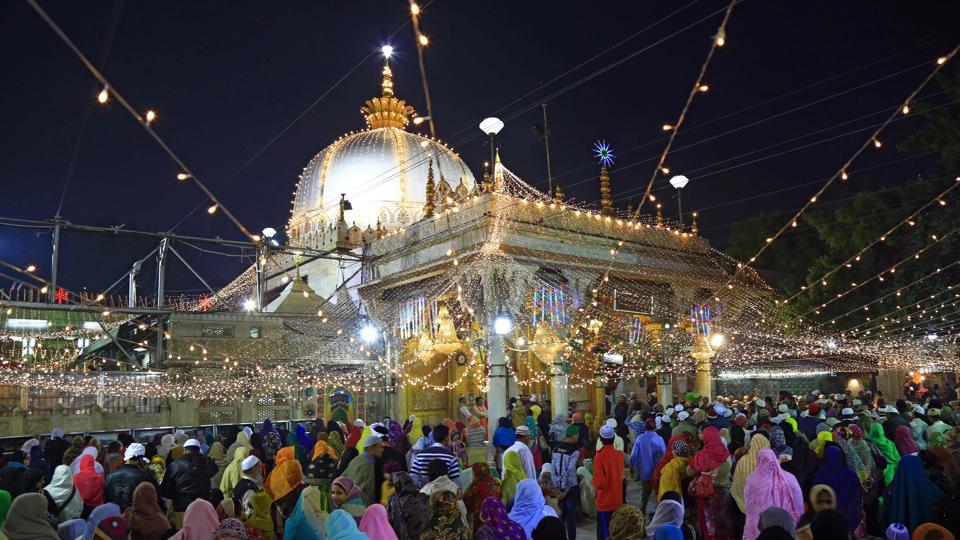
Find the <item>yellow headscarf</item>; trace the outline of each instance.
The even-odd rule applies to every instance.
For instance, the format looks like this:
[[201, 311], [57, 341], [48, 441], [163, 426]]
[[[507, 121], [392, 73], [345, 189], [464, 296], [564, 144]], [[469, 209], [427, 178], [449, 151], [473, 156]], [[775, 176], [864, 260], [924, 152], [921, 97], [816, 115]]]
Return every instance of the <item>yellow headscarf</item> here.
[[422, 432], [423, 422], [419, 417], [415, 416], [411, 416], [412, 419], [410, 433], [414, 440], [418, 439], [422, 436]]
[[527, 478], [526, 473], [519, 455], [517, 452], [507, 452], [503, 458], [503, 463], [505, 470], [503, 479], [501, 483], [502, 501], [506, 506], [512, 501], [515, 495], [517, 483]]
[[335, 461], [339, 458], [338, 457], [334, 449], [326, 442], [322, 440], [317, 440], [314, 446], [311, 461], [315, 461], [317, 459], [322, 455], [327, 455]]
[[682, 483], [686, 478], [686, 467], [690, 457], [682, 457], [676, 456], [661, 470], [661, 474], [658, 489], [657, 499], [660, 500], [665, 493], [672, 491], [682, 495], [683, 493]]
[[261, 531], [265, 538], [273, 538], [273, 531], [274, 527], [272, 518], [270, 514], [271, 501], [270, 496], [263, 492], [257, 492], [251, 499], [250, 503], [253, 509], [253, 514], [245, 520], [247, 524]]
[[784, 421], [790, 424], [793, 428], [794, 433], [796, 433], [799, 431], [798, 424], [797, 420], [793, 417], [789, 417]]
[[832, 431], [823, 431], [819, 433], [818, 432], [817, 437], [811, 446], [814, 450], [818, 458], [822, 458], [826, 445], [825, 443], [834, 441], [833, 435]]
[[744, 496], [744, 490], [747, 479], [756, 467], [758, 454], [760, 450], [770, 448], [769, 440], [765, 437], [755, 433], [751, 438], [749, 451], [742, 456], [735, 466], [735, 470], [731, 488], [731, 494], [741, 511], [746, 513], [746, 508]]
[[232, 496], [233, 490], [242, 478], [242, 469], [241, 464], [244, 459], [249, 456], [250, 449], [246, 447], [240, 446], [235, 452], [233, 461], [225, 468], [220, 484], [220, 489], [226, 498]]
[[288, 460], [296, 459], [295, 454], [295, 446], [288, 446], [283, 448], [282, 448], [276, 453], [275, 458], [275, 467], [279, 467], [280, 465]]
[[272, 501], [276, 501], [288, 494], [300, 484], [303, 477], [301, 465], [297, 460], [293, 459], [282, 462], [271, 471], [264, 484], [264, 490], [269, 496]]

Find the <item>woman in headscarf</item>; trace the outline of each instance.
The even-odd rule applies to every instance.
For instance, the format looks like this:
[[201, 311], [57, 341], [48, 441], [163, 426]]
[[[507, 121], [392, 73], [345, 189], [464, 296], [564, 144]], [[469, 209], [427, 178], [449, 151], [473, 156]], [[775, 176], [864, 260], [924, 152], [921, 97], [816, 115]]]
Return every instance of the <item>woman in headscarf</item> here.
[[512, 508], [518, 485], [521, 481], [527, 479], [526, 473], [521, 460], [517, 452], [510, 452], [505, 454], [503, 460], [504, 470], [504, 477], [501, 484], [501, 499], [508, 509]]
[[303, 447], [306, 455], [310, 455], [313, 449], [313, 442], [308, 435], [306, 428], [302, 425], [298, 424], [294, 430], [298, 444]]
[[367, 540], [367, 535], [359, 531], [357, 523], [350, 515], [342, 510], [334, 510], [330, 515], [326, 523], [327, 540]]
[[498, 427], [495, 432], [491, 442], [502, 453], [516, 441], [516, 435], [513, 424], [510, 418], [502, 417], [498, 421]]
[[836, 510], [831, 509], [827, 509], [818, 512], [814, 515], [810, 527], [814, 540], [848, 540], [850, 537], [850, 531], [842, 514]]
[[80, 465], [85, 456], [90, 456], [93, 461], [93, 466], [96, 473], [104, 477], [104, 470], [102, 464], [96, 461], [98, 456], [99, 452], [94, 446], [86, 446], [81, 452], [70, 464], [72, 472], [75, 476], [80, 470]]
[[290, 460], [274, 468], [270, 473], [263, 485], [263, 490], [269, 497], [277, 511], [284, 517], [290, 515], [299, 498], [300, 493], [304, 489], [302, 468], [297, 460]]
[[610, 521], [610, 540], [640, 540], [644, 538], [645, 516], [643, 512], [638, 508], [629, 504], [625, 504], [615, 511]]
[[175, 445], [175, 440], [173, 434], [168, 433], [162, 436], [160, 440], [160, 444], [157, 450], [157, 454], [161, 457], [165, 459], [169, 454], [172, 449]]
[[223, 475], [230, 462], [227, 458], [225, 450], [221, 442], [219, 441], [214, 441], [210, 446], [207, 455], [217, 465], [218, 469], [217, 473], [213, 478], [213, 485], [218, 486], [220, 485]]
[[44, 496], [36, 492], [22, 494], [15, 499], [10, 507], [0, 532], [11, 540], [60, 540], [59, 536], [46, 520], [47, 503]]
[[75, 473], [73, 477], [73, 482], [82, 498], [85, 509], [85, 513], [103, 504], [104, 486], [104, 477], [96, 471], [94, 457], [88, 453], [82, 456], [79, 466], [79, 472]]
[[146, 466], [157, 480], [157, 485], [163, 484], [163, 477], [167, 472], [167, 464], [161, 456], [153, 456], [150, 460], [150, 465]]
[[219, 522], [216, 511], [210, 502], [203, 499], [196, 499], [186, 508], [183, 519], [183, 526], [178, 533], [173, 536], [171, 540], [206, 540], [212, 538], [213, 532], [219, 524]]
[[399, 540], [417, 540], [430, 518], [430, 499], [422, 493], [408, 473], [403, 471], [393, 473], [393, 483], [394, 491], [387, 503], [387, 513]]
[[441, 540], [468, 540], [470, 536], [457, 502], [456, 494], [447, 491], [439, 491], [430, 496], [431, 515], [421, 536], [422, 539]]
[[234, 518], [229, 518], [221, 521], [213, 532], [212, 540], [249, 540], [244, 526], [239, 520]]
[[85, 444], [82, 437], [77, 436], [72, 438], [70, 445], [65, 451], [60, 464], [70, 465], [79, 456], [83, 449]]
[[97, 507], [92, 511], [87, 519], [83, 536], [84, 540], [102, 539], [107, 540], [96, 532], [103, 521], [111, 517], [117, 517], [121, 516], [121, 512], [119, 506], [113, 503], [106, 503]]
[[673, 457], [661, 471], [657, 494], [658, 502], [666, 492], [672, 491], [680, 493], [683, 492], [682, 484], [687, 478], [687, 464], [692, 453], [690, 447], [683, 438], [672, 443]]
[[835, 446], [828, 446], [824, 452], [824, 460], [813, 479], [813, 483], [829, 486], [836, 495], [836, 508], [844, 517], [850, 530], [856, 530], [861, 520], [862, 507], [864, 490], [859, 479], [854, 471], [843, 464], [840, 447]]
[[282, 442], [279, 433], [273, 424], [270, 418], [264, 420], [259, 432], [262, 448], [264, 453], [263, 458], [265, 462], [272, 463], [276, 454], [282, 447]]
[[236, 453], [239, 448], [246, 448], [248, 452], [253, 449], [250, 443], [250, 435], [245, 431], [242, 430], [237, 433], [235, 442], [234, 442], [228, 447], [226, 455], [229, 460], [233, 461]]
[[338, 460], [343, 455], [345, 448], [343, 440], [343, 435], [338, 431], [331, 431], [328, 435], [326, 443], [332, 448], [336, 455], [335, 460]]
[[928, 522], [921, 525], [913, 532], [913, 539], [918, 540], [926, 540], [930, 539], [945, 540], [955, 540], [955, 534], [940, 524]]
[[960, 465], [951, 453], [943, 448], [937, 447], [929, 450], [937, 459], [938, 463], [943, 470], [951, 490], [956, 491], [960, 484]]
[[398, 537], [391, 526], [387, 516], [387, 512], [384, 506], [379, 504], [372, 504], [366, 511], [359, 525], [359, 530], [366, 533], [371, 540], [398, 540]]
[[301, 464], [301, 468], [305, 468], [304, 462], [308, 462], [308, 456], [306, 448], [300, 442], [295, 432], [288, 432], [286, 439], [286, 445], [277, 454], [275, 460], [278, 467], [281, 460], [281, 454], [284, 454], [285, 457], [289, 457], [289, 449], [293, 448], [293, 457]]
[[736, 503], [740, 512], [746, 515], [746, 503], [744, 495], [744, 491], [747, 480], [757, 467], [757, 462], [760, 450], [765, 449], [769, 449], [769, 440], [762, 435], [754, 434], [750, 441], [749, 450], [736, 462], [731, 487], [731, 495]]
[[912, 530], [930, 519], [933, 509], [940, 501], [944, 497], [944, 493], [933, 484], [924, 474], [922, 463], [916, 455], [906, 455], [901, 459], [892, 484], [888, 487], [884, 497], [882, 512], [886, 523], [902, 523]]
[[794, 538], [796, 535], [796, 524], [798, 520], [786, 509], [774, 506], [770, 506], [760, 514], [758, 527], [760, 531], [759, 539], [764, 537], [764, 532], [772, 527], [778, 527], [787, 533], [788, 538]]
[[526, 534], [521, 526], [509, 518], [507, 510], [499, 499], [494, 497], [489, 497], [483, 502], [480, 514], [481, 525], [474, 534], [474, 540], [526, 540]]
[[55, 513], [54, 510], [58, 509], [57, 518], [61, 523], [81, 516], [84, 506], [84, 500], [74, 485], [73, 476], [69, 467], [65, 465], [58, 465], [55, 470], [50, 484], [43, 489], [57, 508], [48, 508], [48, 512]]
[[886, 438], [881, 423], [873, 423], [864, 438], [871, 443], [876, 446], [886, 463], [883, 473], [884, 482], [888, 487], [893, 481], [897, 467], [900, 460], [900, 455], [894, 443]]
[[747, 540], [755, 540], [760, 533], [758, 525], [760, 514], [769, 507], [778, 507], [788, 511], [795, 521], [801, 517], [804, 511], [804, 502], [803, 493], [795, 477], [780, 468], [779, 461], [772, 449], [764, 448], [759, 451], [755, 469], [749, 476], [744, 488], [744, 496], [747, 510], [743, 538]]
[[546, 516], [556, 516], [556, 512], [546, 503], [540, 486], [535, 479], [524, 479], [517, 484], [516, 495], [513, 508], [509, 513], [509, 518], [521, 525], [528, 537], [542, 518]]
[[502, 494], [500, 483], [493, 475], [486, 461], [472, 464], [474, 480], [464, 493], [463, 500], [468, 512], [468, 523], [472, 531], [476, 531], [481, 526], [481, 512], [483, 505], [487, 498], [492, 497], [500, 498]]
[[[746, 433], [743, 426], [737, 423], [733, 423], [730, 428], [730, 442], [727, 447], [731, 454], [735, 452], [745, 445]], [[737, 417], [741, 419], [746, 417]]]
[[224, 469], [219, 486], [220, 490], [226, 495], [232, 494], [234, 489], [243, 477], [242, 467], [242, 463], [249, 455], [249, 448], [245, 447], [239, 447], [236, 452], [233, 459], [228, 466]]
[[[53, 471], [50, 465], [43, 456], [43, 452], [39, 445], [39, 442], [31, 446], [28, 451], [29, 455], [29, 467], [42, 471], [45, 482], [49, 482], [51, 480]], [[31, 439], [35, 441], [37, 439]]]
[[716, 427], [708, 426], [703, 430], [701, 437], [703, 444], [702, 448], [693, 455], [688, 464], [690, 476], [703, 475], [710, 477], [714, 488], [712, 497], [707, 498], [697, 497], [698, 526], [708, 540], [727, 538], [733, 534], [725, 518], [730, 500], [729, 494], [731, 461], [729, 453]]
[[355, 518], [358, 524], [366, 508], [363, 501], [361, 488], [355, 484], [349, 477], [341, 476], [334, 480], [331, 486], [331, 501], [333, 508], [339, 509], [343, 510]]
[[658, 529], [665, 526], [674, 526], [678, 527], [683, 524], [684, 516], [684, 508], [680, 494], [676, 492], [666, 492], [657, 505], [654, 515], [650, 522], [646, 527], [646, 539], [654, 539]]
[[688, 447], [692, 447], [696, 442], [696, 436], [688, 432], [684, 432], [669, 438], [667, 442], [665, 451], [658, 462], [651, 476], [651, 483], [653, 492], [659, 494], [659, 484], [663, 468], [675, 457], [673, 451], [673, 446], [676, 441], [681, 440], [686, 443]]
[[905, 456], [909, 454], [916, 454], [920, 449], [913, 437], [911, 429], [905, 425], [898, 426], [895, 432], [895, 445], [900, 455]]
[[842, 425], [838, 425], [833, 432], [834, 443], [841, 451], [844, 466], [853, 470], [862, 483], [866, 482], [869, 476], [869, 472], [862, 460], [848, 440], [851, 436], [849, 430]]
[[0, 490], [0, 527], [2, 527], [10, 508], [12, 504], [12, 496], [8, 491], [4, 490]]
[[778, 457], [783, 456], [792, 456], [793, 451], [791, 447], [787, 445], [785, 433], [783, 429], [778, 426], [773, 426], [768, 431], [770, 436], [769, 440], [771, 448]]
[[592, 483], [593, 477], [592, 468], [593, 470], [593, 459], [584, 459], [581, 466], [577, 468], [577, 474], [579, 479], [580, 493], [580, 509], [582, 514], [592, 518], [596, 515], [596, 507], [595, 488]]
[[131, 506], [127, 508], [123, 515], [126, 522], [131, 540], [160, 540], [172, 526], [165, 514], [158, 505], [157, 491], [153, 485], [148, 482], [143, 482], [134, 489]]
[[271, 514], [271, 497], [264, 492], [258, 492], [251, 497], [247, 506], [244, 510], [245, 517], [244, 522], [249, 526], [257, 530], [262, 534], [264, 538], [271, 539], [274, 537], [274, 520]]
[[816, 466], [812, 461], [810, 455], [811, 453], [807, 439], [802, 436], [797, 436], [792, 445], [792, 458], [781, 465], [782, 468], [794, 475], [804, 493], [808, 492], [812, 484], [812, 478], [816, 471]]
[[324, 509], [324, 500], [316, 486], [309, 486], [302, 491], [298, 501], [291, 514], [284, 523], [284, 540], [322, 540], [326, 535], [326, 521], [330, 515]]

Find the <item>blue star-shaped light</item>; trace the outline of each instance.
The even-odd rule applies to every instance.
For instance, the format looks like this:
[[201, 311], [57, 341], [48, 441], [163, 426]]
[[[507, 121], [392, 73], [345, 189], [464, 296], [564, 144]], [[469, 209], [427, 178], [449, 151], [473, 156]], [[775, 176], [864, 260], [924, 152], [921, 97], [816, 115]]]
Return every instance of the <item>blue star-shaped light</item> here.
[[611, 166], [614, 162], [615, 157], [613, 147], [609, 145], [606, 141], [598, 140], [594, 145], [594, 155], [602, 166], [607, 167]]

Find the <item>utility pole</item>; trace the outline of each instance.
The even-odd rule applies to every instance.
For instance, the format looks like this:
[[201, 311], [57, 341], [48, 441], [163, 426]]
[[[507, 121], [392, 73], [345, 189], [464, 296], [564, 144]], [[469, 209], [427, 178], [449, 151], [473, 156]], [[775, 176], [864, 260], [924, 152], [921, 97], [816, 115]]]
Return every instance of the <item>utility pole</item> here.
[[548, 188], [548, 193], [551, 197], [553, 196], [552, 181], [551, 160], [549, 142], [550, 132], [547, 117], [547, 103], [542, 103], [543, 125], [543, 134], [545, 146], [547, 172]]
[[156, 305], [157, 309], [161, 309], [164, 307], [165, 285], [165, 268], [168, 255], [169, 239], [170, 238], [164, 237], [161, 241], [157, 259], [158, 263], [156, 294]]
[[58, 264], [60, 247], [61, 217], [59, 214], [54, 217], [54, 230], [52, 242], [51, 267], [51, 275], [50, 286], [47, 292], [47, 301], [52, 304], [55, 300], [55, 297], [58, 286]]
[[141, 267], [141, 261], [139, 260], [134, 262], [128, 276], [128, 307], [132, 308], [136, 308], [136, 299], [137, 291], [136, 278], [140, 271]]

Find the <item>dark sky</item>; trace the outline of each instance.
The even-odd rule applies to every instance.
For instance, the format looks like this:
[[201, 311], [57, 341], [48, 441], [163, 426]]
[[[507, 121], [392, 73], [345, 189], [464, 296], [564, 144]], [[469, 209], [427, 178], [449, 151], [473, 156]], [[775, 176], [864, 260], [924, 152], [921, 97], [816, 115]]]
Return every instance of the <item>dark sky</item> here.
[[[343, 132], [363, 127], [359, 106], [378, 91], [380, 56], [375, 54], [240, 173], [239, 168], [365, 56], [389, 41], [397, 50], [393, 64], [397, 93], [421, 111], [425, 111], [405, 1], [124, 2], [103, 72], [138, 109], [157, 109], [156, 130], [252, 231], [285, 225], [297, 176], [308, 160]], [[557, 93], [549, 102], [554, 176], [570, 197], [591, 202], [599, 197], [590, 147], [596, 139], [606, 139], [618, 150], [611, 176], [619, 207], [643, 190], [664, 143], [661, 124], [674, 122], [708, 49], [726, 3], [710, 0], [687, 2], [476, 2], [436, 0], [424, 9], [421, 27], [433, 42], [425, 54], [439, 136], [459, 150], [478, 176], [485, 152], [476, 122], [493, 113], [508, 121], [501, 135], [503, 162], [528, 182], [546, 187], [543, 148], [530, 126], [540, 120], [539, 99]], [[806, 1], [743, 0], [733, 11], [726, 46], [718, 52], [706, 76], [710, 91], [696, 99], [667, 166], [692, 178], [684, 197], [684, 209], [700, 209], [703, 234], [722, 247], [728, 224], [763, 210], [795, 209], [817, 186], [806, 184], [827, 178], [867, 137], [866, 126], [879, 122], [929, 73], [934, 59], [955, 45], [960, 8], [956, 2]], [[24, 1], [0, 4], [0, 60], [4, 66], [0, 216], [48, 220], [56, 212], [79, 133], [83, 132], [62, 214], [72, 222], [168, 230], [204, 199], [195, 186], [174, 181], [177, 168], [116, 101], [85, 113], [99, 90], [87, 71]], [[68, 288], [98, 290], [114, 281], [156, 244], [149, 240], [120, 240], [71, 232], [64, 235], [62, 281]], [[895, 143], [920, 124], [908, 118], [887, 131], [882, 149], [864, 156], [853, 168], [872, 167], [830, 193], [840, 199], [861, 188], [903, 183], [930, 167], [930, 161], [896, 152]], [[100, 61], [117, 0], [42, 2], [48, 12], [87, 55]], [[40, 275], [49, 275], [49, 235], [0, 227], [0, 258], [19, 264], [37, 263]], [[185, 248], [181, 251], [216, 284], [225, 283], [242, 268], [243, 262]], [[241, 238], [221, 212], [211, 217], [201, 210], [179, 225], [177, 233]], [[201, 284], [176, 265], [170, 269], [171, 289], [199, 289]], [[574, 88], [565, 87], [630, 55], [634, 57]], [[641, 34], [636, 33], [684, 6], [688, 6]], [[675, 217], [675, 201], [667, 200], [667, 217]], [[623, 40], [607, 54], [589, 59]]]

